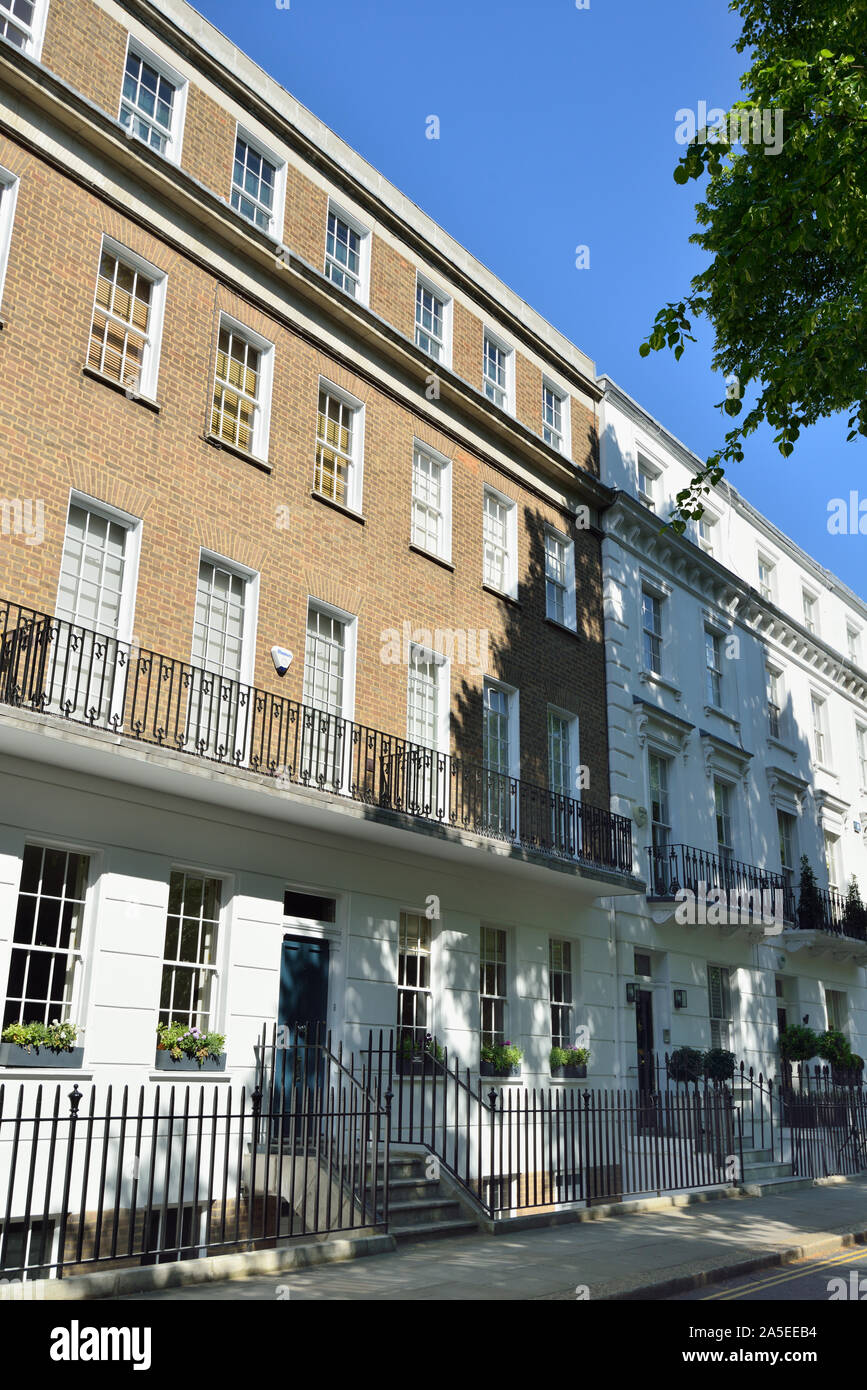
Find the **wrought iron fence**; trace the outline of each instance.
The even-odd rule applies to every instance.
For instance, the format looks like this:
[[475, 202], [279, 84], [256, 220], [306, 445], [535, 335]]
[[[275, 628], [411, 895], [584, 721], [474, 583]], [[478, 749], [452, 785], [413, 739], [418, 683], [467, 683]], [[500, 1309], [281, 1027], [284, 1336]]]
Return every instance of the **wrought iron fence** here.
[[738, 1169], [732, 1160], [739, 1150], [737, 1116], [730, 1091], [712, 1086], [647, 1094], [630, 1089], [602, 1090], [564, 1086], [525, 1088], [496, 1085], [449, 1061], [447, 1051], [432, 1038], [428, 1052], [408, 1059], [395, 1046], [395, 1033], [370, 1034], [359, 1065], [379, 1093], [391, 1092], [391, 1139], [394, 1144], [424, 1145], [489, 1217], [506, 1217], [526, 1211], [610, 1202], [642, 1195], [733, 1184]]
[[630, 821], [606, 809], [422, 746], [74, 624], [4, 601], [0, 602], [0, 704], [24, 707], [73, 722], [108, 730], [131, 739], [237, 767], [374, 806], [505, 841], [545, 855], [628, 873], [633, 869]]
[[293, 1238], [388, 1226], [388, 1113], [324, 1045], [286, 1049], [264, 1090], [213, 1087], [147, 1088], [81, 1092], [77, 1084], [65, 1097], [61, 1087], [20, 1087], [17, 1099], [0, 1084], [0, 1276], [9, 1280], [61, 1276], [105, 1267], [135, 1266], [273, 1246]]

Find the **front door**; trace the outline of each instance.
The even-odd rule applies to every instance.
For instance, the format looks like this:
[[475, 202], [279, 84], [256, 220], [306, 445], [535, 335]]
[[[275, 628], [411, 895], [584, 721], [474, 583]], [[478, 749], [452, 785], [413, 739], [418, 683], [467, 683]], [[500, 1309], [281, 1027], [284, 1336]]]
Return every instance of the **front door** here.
[[275, 1120], [281, 1110], [304, 1116], [305, 1132], [319, 1106], [319, 1093], [324, 1080], [323, 1053], [321, 1049], [325, 1042], [327, 1021], [329, 943], [323, 939], [286, 935], [282, 945], [278, 1017], [278, 1037], [281, 1043], [274, 1055], [274, 1104]]
[[636, 1026], [638, 1073], [638, 1082], [640, 1091], [650, 1093], [654, 1092], [653, 1025], [652, 992], [648, 990], [639, 990], [638, 995], [636, 1013]]

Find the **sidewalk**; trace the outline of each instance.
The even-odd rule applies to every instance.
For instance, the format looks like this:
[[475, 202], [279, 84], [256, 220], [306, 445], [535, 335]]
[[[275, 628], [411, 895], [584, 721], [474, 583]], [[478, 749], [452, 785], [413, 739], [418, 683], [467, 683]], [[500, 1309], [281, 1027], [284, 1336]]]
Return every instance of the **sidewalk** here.
[[808, 1188], [761, 1198], [734, 1197], [699, 1204], [546, 1229], [405, 1245], [393, 1253], [276, 1276], [239, 1280], [127, 1296], [117, 1301], [196, 1300], [387, 1300], [394, 1301], [575, 1299], [577, 1286], [585, 1286], [591, 1301], [631, 1296], [663, 1298], [740, 1273], [782, 1264], [807, 1255], [823, 1256], [856, 1238], [867, 1241], [867, 1178], [857, 1178], [843, 1184]]

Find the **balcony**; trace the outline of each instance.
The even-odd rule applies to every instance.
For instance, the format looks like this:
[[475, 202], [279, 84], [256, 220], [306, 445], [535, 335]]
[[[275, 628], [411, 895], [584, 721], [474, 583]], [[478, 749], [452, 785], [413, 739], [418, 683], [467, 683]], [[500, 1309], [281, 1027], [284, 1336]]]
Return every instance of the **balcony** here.
[[0, 601], [0, 705], [33, 711], [63, 722], [105, 730], [131, 742], [172, 749], [198, 760], [235, 767], [275, 779], [280, 786], [309, 788], [433, 825], [467, 831], [558, 862], [623, 875], [633, 874], [630, 820], [601, 808], [416, 744], [188, 664], [5, 601]]
[[[813, 932], [840, 939], [841, 944], [856, 941], [867, 944], [867, 910], [848, 909], [844, 896], [834, 889], [814, 889], [805, 902], [783, 873], [744, 863], [688, 845], [672, 844], [662, 847], [649, 847], [648, 852], [650, 862], [648, 892], [650, 898], [673, 899], [682, 888], [698, 894], [702, 884], [708, 893], [719, 889], [727, 894], [746, 898], [746, 894], [781, 893], [784, 936], [789, 932]], [[757, 897], [757, 912], [760, 912], [761, 897]]]

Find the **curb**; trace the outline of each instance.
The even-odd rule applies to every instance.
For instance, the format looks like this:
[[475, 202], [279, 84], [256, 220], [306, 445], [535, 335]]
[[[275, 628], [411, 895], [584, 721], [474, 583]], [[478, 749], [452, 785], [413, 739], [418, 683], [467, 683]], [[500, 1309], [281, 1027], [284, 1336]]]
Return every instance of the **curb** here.
[[651, 1283], [637, 1283], [632, 1287], [604, 1286], [613, 1290], [609, 1293], [603, 1292], [597, 1296], [597, 1301], [617, 1301], [662, 1300], [725, 1281], [770, 1269], [783, 1267], [805, 1259], [820, 1259], [852, 1246], [867, 1244], [867, 1228], [822, 1238], [807, 1244], [794, 1246], [760, 1255], [723, 1262], [709, 1269], [687, 1273]]
[[397, 1247], [394, 1237], [387, 1235], [367, 1235], [268, 1250], [235, 1253], [117, 1271], [106, 1270], [62, 1279], [46, 1279], [0, 1285], [0, 1301], [73, 1301], [115, 1299], [130, 1294], [258, 1277], [391, 1252]]

